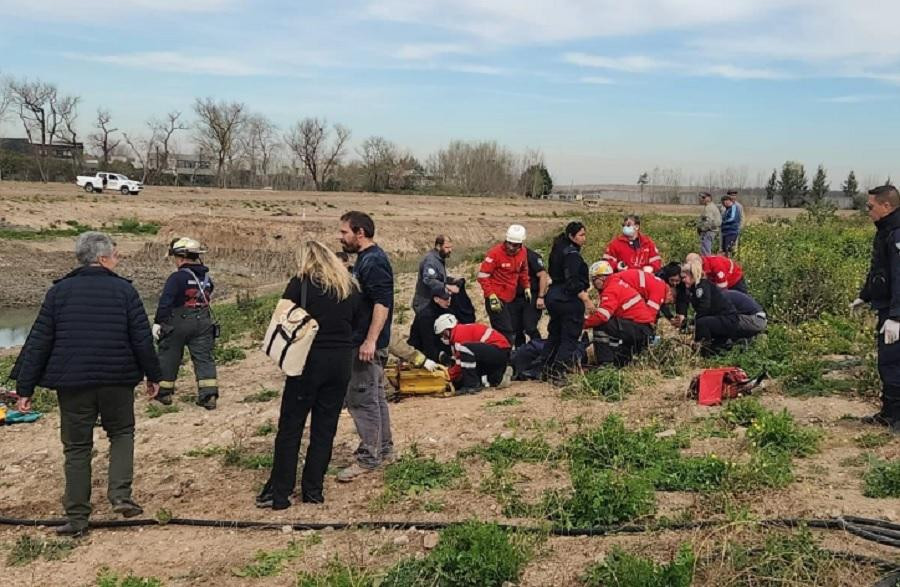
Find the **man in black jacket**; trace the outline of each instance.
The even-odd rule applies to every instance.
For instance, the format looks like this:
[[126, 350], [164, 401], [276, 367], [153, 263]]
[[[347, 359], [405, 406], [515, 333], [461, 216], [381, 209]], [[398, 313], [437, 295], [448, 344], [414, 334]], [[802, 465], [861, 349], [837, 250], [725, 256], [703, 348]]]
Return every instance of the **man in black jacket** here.
[[68, 522], [56, 530], [61, 535], [80, 536], [86, 533], [91, 509], [91, 464], [94, 425], [99, 415], [110, 442], [107, 496], [115, 512], [129, 518], [144, 512], [132, 499], [134, 436], [134, 388], [146, 375], [148, 395], [152, 398], [158, 393], [161, 372], [154, 348], [149, 322], [139, 295], [129, 281], [113, 273], [119, 259], [115, 244], [107, 234], [85, 231], [77, 240], [75, 252], [81, 266], [56, 282], [47, 293], [37, 317], [11, 374], [17, 383], [18, 410], [29, 411], [35, 387], [39, 385], [57, 390], [60, 410], [61, 439], [64, 446], [66, 487], [63, 502]]
[[868, 191], [867, 211], [877, 229], [873, 242], [871, 265], [864, 285], [857, 299], [852, 302], [851, 310], [867, 303], [878, 312], [877, 351], [879, 375], [882, 381], [882, 406], [880, 412], [864, 418], [862, 422], [890, 427], [896, 433], [900, 433], [900, 337], [900, 210], [900, 194], [893, 185], [884, 185]]

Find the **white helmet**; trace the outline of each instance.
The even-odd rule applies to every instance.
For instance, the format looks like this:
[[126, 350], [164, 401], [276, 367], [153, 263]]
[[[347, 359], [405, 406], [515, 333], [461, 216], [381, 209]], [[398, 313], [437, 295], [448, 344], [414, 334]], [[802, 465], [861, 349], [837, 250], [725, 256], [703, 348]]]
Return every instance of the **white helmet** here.
[[526, 238], [526, 230], [524, 226], [515, 224], [509, 226], [506, 235], [506, 241], [515, 244], [520, 244], [524, 242]]
[[458, 322], [457, 318], [451, 314], [442, 314], [434, 321], [434, 331], [436, 335], [441, 335], [445, 330], [454, 328], [457, 326]]

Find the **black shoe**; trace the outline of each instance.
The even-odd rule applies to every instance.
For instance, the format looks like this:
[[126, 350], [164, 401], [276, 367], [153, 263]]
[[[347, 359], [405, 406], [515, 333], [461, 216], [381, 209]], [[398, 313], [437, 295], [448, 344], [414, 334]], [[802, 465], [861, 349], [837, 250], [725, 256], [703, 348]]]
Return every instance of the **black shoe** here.
[[317, 504], [321, 504], [325, 502], [324, 498], [322, 494], [308, 494], [304, 493], [302, 496], [302, 502], [304, 503]]
[[288, 509], [292, 505], [289, 499], [282, 501], [273, 499], [271, 509], [276, 511]]
[[273, 497], [272, 493], [268, 489], [264, 489], [256, 498], [255, 502], [257, 508], [272, 508], [273, 504]]
[[173, 402], [173, 398], [174, 394], [170, 393], [165, 394], [158, 394], [154, 399], [163, 405], [170, 406]]
[[57, 527], [55, 530], [56, 536], [61, 536], [75, 538], [80, 538], [86, 536], [88, 533], [88, 526], [80, 527], [73, 526], [70, 521], [62, 526]]
[[217, 396], [211, 395], [204, 399], [198, 401], [197, 405], [201, 406], [208, 410], [212, 410], [216, 409], [217, 401]]
[[884, 416], [882, 412], [878, 412], [878, 413], [860, 418], [860, 422], [864, 424], [871, 425], [875, 425], [887, 427], [892, 427], [892, 422], [888, 418]]
[[480, 386], [476, 387], [461, 387], [456, 390], [456, 395], [474, 395], [480, 393], [483, 389], [483, 387]]
[[112, 504], [112, 508], [114, 512], [121, 515], [126, 518], [130, 518], [135, 517], [144, 513], [143, 508], [131, 500], [121, 500]]

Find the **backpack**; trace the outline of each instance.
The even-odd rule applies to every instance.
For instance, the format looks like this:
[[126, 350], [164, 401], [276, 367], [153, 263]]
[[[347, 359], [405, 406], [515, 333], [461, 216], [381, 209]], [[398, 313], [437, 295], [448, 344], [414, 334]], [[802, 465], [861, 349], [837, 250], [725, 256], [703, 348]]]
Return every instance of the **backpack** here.
[[301, 288], [301, 304], [296, 304], [290, 299], [281, 299], [276, 306], [262, 344], [262, 349], [287, 376], [295, 377], [303, 373], [309, 352], [319, 328], [317, 321], [305, 310], [308, 282], [304, 279]]
[[711, 406], [720, 404], [723, 399], [731, 399], [748, 394], [768, 376], [765, 372], [751, 380], [744, 370], [736, 367], [706, 369], [693, 378], [689, 387], [689, 396], [698, 400], [699, 405]]

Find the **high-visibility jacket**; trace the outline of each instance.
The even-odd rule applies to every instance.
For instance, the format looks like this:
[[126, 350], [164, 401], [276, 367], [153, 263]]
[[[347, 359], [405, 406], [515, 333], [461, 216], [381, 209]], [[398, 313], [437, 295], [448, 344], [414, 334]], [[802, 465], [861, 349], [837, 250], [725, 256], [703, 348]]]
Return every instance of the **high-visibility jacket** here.
[[702, 269], [708, 279], [718, 287], [724, 289], [731, 288], [743, 278], [743, 274], [741, 266], [732, 259], [724, 256], [715, 255], [704, 257], [702, 261]]
[[470, 324], [459, 324], [452, 329], [450, 336], [450, 345], [455, 357], [459, 358], [459, 347], [468, 343], [481, 343], [490, 345], [503, 350], [510, 349], [511, 346], [507, 338], [501, 333], [486, 325], [478, 323]]
[[657, 317], [657, 312], [649, 307], [637, 291], [621, 280], [612, 277], [607, 280], [601, 293], [601, 298], [599, 306], [596, 311], [586, 318], [584, 324], [583, 329], [595, 328], [601, 326], [614, 317], [635, 322], [639, 324], [655, 324]]
[[627, 268], [642, 269], [647, 266], [651, 267], [653, 272], [660, 271], [662, 263], [659, 251], [651, 238], [639, 232], [636, 241], [631, 241], [624, 235], [619, 235], [608, 244], [603, 258], [609, 262], [618, 271], [619, 263], [623, 263]]
[[480, 267], [477, 277], [486, 299], [495, 293], [502, 302], [511, 302], [515, 300], [518, 287], [529, 290], [530, 284], [526, 249], [522, 246], [513, 257], [507, 253], [505, 243], [499, 243], [490, 249]]
[[639, 293], [649, 307], [658, 313], [665, 302], [669, 292], [669, 286], [665, 281], [654, 275], [639, 269], [629, 269], [615, 274], [611, 277], [620, 279]]

